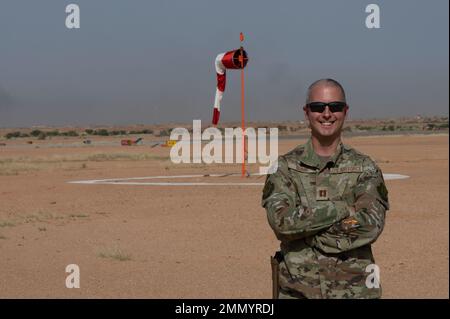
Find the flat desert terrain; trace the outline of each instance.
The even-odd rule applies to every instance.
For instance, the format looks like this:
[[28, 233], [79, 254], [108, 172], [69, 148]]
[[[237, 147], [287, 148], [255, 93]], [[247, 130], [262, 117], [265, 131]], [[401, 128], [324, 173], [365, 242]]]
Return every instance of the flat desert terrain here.
[[[0, 298], [271, 298], [271, 272], [269, 257], [278, 247], [278, 242], [267, 223], [265, 211], [260, 205], [264, 176], [239, 177], [227, 173], [240, 173], [240, 164], [174, 164], [169, 160], [169, 147], [143, 145], [121, 146], [118, 138], [85, 146], [77, 138], [61, 140], [45, 140], [30, 144], [19, 142], [0, 146]], [[449, 298], [449, 139], [448, 134], [348, 137], [343, 141], [374, 158], [385, 173], [408, 175], [409, 179], [387, 180], [391, 207], [383, 234], [374, 245], [374, 255], [379, 266], [384, 298]], [[140, 179], [128, 180], [129, 184], [74, 184], [69, 181], [133, 178], [137, 177], [194, 175], [199, 177], [150, 180]], [[66, 267], [76, 263], [80, 269], [80, 289], [66, 289]], [[279, 154], [286, 152], [306, 139], [279, 139]], [[256, 185], [171, 185], [170, 182], [203, 183], [256, 183]], [[134, 184], [149, 181], [170, 183], [166, 185]], [[251, 165], [250, 172], [257, 172], [258, 165]], [[210, 174], [226, 174], [220, 178]]]

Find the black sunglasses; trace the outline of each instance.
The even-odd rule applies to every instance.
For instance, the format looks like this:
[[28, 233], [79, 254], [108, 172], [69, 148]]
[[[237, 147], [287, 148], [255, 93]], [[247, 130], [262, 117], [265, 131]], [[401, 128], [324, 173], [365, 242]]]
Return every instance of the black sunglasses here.
[[324, 111], [327, 105], [329, 108], [330, 112], [334, 113], [337, 112], [342, 112], [347, 105], [345, 102], [337, 101], [333, 102], [328, 102], [330, 103], [321, 102], [312, 102], [305, 105], [312, 111], [310, 112], [316, 112], [320, 113], [324, 112]]

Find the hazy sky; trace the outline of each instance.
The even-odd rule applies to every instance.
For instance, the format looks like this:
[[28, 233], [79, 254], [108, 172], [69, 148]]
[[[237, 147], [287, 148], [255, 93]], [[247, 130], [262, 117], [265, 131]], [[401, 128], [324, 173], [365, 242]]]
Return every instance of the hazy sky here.
[[[119, 0], [0, 0], [0, 127], [40, 125], [131, 124], [146, 124], [166, 122], [191, 122], [194, 118], [210, 123], [216, 83], [213, 58], [219, 53], [239, 47], [239, 31], [245, 32], [245, 46], [250, 58], [246, 71], [246, 116], [248, 120], [289, 120], [304, 119], [299, 107], [303, 103], [307, 86], [314, 80], [325, 77], [336, 78], [346, 88], [350, 109], [350, 118], [360, 118], [422, 115], [448, 115], [449, 99], [449, 21], [447, 0], [417, 1], [406, 0], [386, 1], [363, 0], [293, 1], [231, 1], [161, 0], [157, 1]], [[228, 71], [227, 86], [222, 105], [221, 121], [240, 120], [240, 71]], [[79, 4], [81, 14], [81, 29], [67, 29], [65, 7], [71, 3]], [[371, 2], [380, 6], [381, 29], [367, 29], [365, 8]]]

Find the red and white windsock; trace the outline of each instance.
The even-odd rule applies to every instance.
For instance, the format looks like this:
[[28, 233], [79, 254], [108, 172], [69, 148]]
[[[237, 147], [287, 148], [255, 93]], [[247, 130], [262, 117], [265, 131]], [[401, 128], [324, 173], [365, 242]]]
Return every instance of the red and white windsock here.
[[226, 69], [243, 69], [247, 65], [248, 59], [246, 51], [241, 48], [235, 50], [222, 53], [217, 56], [215, 60], [215, 65], [217, 76], [217, 85], [214, 106], [212, 124], [217, 125], [219, 120], [221, 103], [226, 84]]

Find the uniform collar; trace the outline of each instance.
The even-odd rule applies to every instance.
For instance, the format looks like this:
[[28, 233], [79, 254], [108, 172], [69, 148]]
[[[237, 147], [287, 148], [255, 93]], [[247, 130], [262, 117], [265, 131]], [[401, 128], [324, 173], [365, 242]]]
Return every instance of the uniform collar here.
[[[299, 159], [302, 163], [308, 166], [319, 168], [320, 168], [321, 162], [321, 161], [318, 155], [314, 151], [311, 138], [309, 138], [309, 139], [305, 145], [304, 150], [302, 154]], [[338, 144], [338, 146], [335, 152], [330, 158], [327, 163], [332, 161], [334, 165], [335, 164], [341, 153], [344, 148], [342, 141]]]

